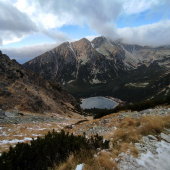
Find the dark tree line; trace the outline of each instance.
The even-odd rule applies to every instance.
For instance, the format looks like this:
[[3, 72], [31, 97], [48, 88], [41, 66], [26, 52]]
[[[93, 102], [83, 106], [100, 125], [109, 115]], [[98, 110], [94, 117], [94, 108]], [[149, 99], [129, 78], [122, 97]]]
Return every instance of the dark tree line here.
[[97, 119], [110, 114], [119, 112], [120, 111], [128, 110], [135, 111], [141, 111], [147, 109], [152, 108], [158, 105], [166, 104], [170, 104], [170, 96], [167, 96], [167, 97], [163, 99], [159, 99], [147, 100], [142, 102], [131, 104], [130, 104], [123, 106], [117, 106], [116, 108], [112, 109], [86, 109], [85, 111], [88, 113], [92, 113], [94, 115], [94, 119]]
[[2, 156], [0, 158], [0, 169], [3, 170], [39, 170], [43, 169], [45, 170], [49, 168], [47, 167], [53, 167], [54, 164], [57, 165], [67, 160], [70, 154], [74, 154], [75, 155], [80, 153], [81, 152], [89, 150], [95, 150], [98, 148], [105, 149], [103, 148], [108, 148], [109, 144], [109, 141], [105, 141], [103, 144], [103, 137], [98, 135], [93, 136], [89, 139], [88, 140], [85, 136], [85, 132], [83, 136], [74, 136], [73, 133], [70, 135], [63, 130], [59, 133], [58, 133], [53, 130], [53, 132], [48, 132], [48, 134], [43, 138], [38, 137], [37, 140], [32, 139], [31, 144], [25, 143], [18, 143], [13, 149], [11, 146], [8, 153], [3, 152]]

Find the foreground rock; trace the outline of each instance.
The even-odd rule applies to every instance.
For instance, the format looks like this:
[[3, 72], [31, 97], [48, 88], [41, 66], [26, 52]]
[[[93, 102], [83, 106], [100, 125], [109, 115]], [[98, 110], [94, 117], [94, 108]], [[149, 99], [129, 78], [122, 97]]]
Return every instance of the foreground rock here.
[[10, 112], [5, 112], [4, 115], [0, 115], [0, 124], [13, 124], [28, 123], [46, 122], [59, 122], [67, 120], [63, 118], [62, 119], [60, 118], [50, 117], [37, 115], [23, 114], [23, 112], [21, 117], [20, 114], [22, 114], [17, 111], [8, 111]]
[[[140, 153], [138, 157], [139, 158], [134, 158], [129, 151], [126, 153], [121, 153], [119, 156], [118, 162], [118, 166], [120, 170], [160, 170], [169, 170], [170, 164], [169, 160], [170, 150], [170, 144], [164, 141], [161, 141], [159, 142], [155, 140], [154, 142], [141, 144], [140, 147], [142, 146], [142, 147], [146, 149], [141, 150], [138, 146], [136, 147], [140, 149]], [[150, 144], [150, 148], [149, 146]]]
[[167, 135], [163, 133], [161, 133], [161, 138], [167, 142], [170, 143], [170, 136]]

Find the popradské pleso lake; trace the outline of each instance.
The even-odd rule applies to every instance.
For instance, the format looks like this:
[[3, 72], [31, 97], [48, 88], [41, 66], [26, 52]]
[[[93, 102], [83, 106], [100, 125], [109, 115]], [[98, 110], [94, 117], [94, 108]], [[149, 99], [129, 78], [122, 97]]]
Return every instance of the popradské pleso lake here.
[[89, 97], [91, 98], [82, 99], [82, 104], [79, 105], [84, 109], [89, 109], [94, 108], [103, 109], [107, 108], [108, 109], [112, 109], [116, 106], [117, 102], [111, 100], [103, 97]]

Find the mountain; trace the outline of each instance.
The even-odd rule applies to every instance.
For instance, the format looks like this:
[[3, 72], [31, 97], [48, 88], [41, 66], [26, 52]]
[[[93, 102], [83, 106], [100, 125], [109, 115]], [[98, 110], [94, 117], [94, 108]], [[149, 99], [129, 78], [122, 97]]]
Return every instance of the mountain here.
[[[152, 47], [136, 45], [126, 44], [121, 40], [114, 41], [102, 36], [101, 37], [97, 37], [91, 42], [85, 38], [75, 42], [65, 42], [57, 47], [23, 64], [25, 68], [40, 74], [47, 79], [54, 79], [58, 81], [63, 85], [76, 97], [85, 97], [99, 95], [110, 95], [128, 101], [133, 101], [147, 99], [153, 96], [157, 96], [160, 91], [160, 88], [155, 89], [154, 86], [157, 82], [157, 78], [161, 78], [162, 75], [169, 75], [170, 59], [170, 48], [166, 46], [154, 48]], [[124, 93], [125, 91], [127, 95], [125, 97]]]
[[91, 42], [85, 38], [75, 42], [70, 43], [66, 42], [51, 50], [22, 65], [26, 68], [39, 73], [43, 76], [48, 79], [55, 78], [59, 81], [64, 85], [73, 82], [78, 82], [94, 84], [103, 83], [109, 81], [110, 77], [113, 78], [120, 76], [122, 71], [126, 70], [130, 70], [137, 67], [137, 60], [126, 55], [125, 54], [123, 49], [119, 47], [115, 47], [109, 43], [107, 39], [103, 37], [98, 37], [100, 38], [95, 39]]
[[0, 109], [6, 110], [15, 109], [22, 111], [28, 111], [34, 113], [39, 113], [52, 112], [60, 114], [72, 114], [71, 110], [75, 108], [76, 102], [74, 98], [58, 83], [54, 80], [47, 81], [41, 76], [37, 74], [31, 72], [27, 70], [21, 65], [14, 60], [10, 60], [8, 56], [4, 54], [0, 50]]

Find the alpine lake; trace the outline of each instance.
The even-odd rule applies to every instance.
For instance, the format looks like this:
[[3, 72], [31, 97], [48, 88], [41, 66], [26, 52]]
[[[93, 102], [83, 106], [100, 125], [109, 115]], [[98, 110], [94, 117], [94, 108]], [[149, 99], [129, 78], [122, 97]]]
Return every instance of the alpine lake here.
[[117, 104], [118, 103], [114, 101], [105, 97], [91, 97], [89, 98], [81, 99], [82, 104], [79, 105], [83, 108], [81, 109], [89, 109], [94, 108], [103, 109], [107, 108], [108, 109], [113, 109]]

